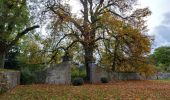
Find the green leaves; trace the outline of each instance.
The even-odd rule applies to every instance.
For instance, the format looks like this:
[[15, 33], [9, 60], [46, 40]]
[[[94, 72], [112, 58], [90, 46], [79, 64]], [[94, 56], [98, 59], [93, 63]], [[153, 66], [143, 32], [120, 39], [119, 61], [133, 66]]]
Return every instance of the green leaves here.
[[25, 28], [27, 24], [28, 26], [29, 20], [29, 14], [26, 4], [23, 2], [26, 0], [1, 0], [0, 5], [1, 6], [0, 9], [0, 19], [2, 19], [0, 23], [0, 33], [1, 31], [0, 39], [5, 39], [9, 41], [10, 40], [15, 37], [16, 33], [17, 33], [23, 30], [24, 26]]
[[162, 69], [164, 70], [162, 71], [170, 71], [170, 66], [169, 68], [170, 64], [170, 47], [160, 47], [156, 49], [155, 50], [154, 52], [151, 56], [151, 58], [155, 60], [155, 62], [156, 66]]

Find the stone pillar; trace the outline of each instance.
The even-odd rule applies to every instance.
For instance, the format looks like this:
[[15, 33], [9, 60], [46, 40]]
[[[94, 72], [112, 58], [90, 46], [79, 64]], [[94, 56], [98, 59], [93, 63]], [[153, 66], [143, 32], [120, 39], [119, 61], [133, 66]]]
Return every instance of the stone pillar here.
[[90, 62], [90, 83], [93, 83], [91, 84], [96, 83], [95, 79], [96, 75], [95, 76], [96, 65], [93, 61], [91, 64]]
[[18, 85], [20, 84], [20, 72], [18, 71], [8, 70], [10, 71], [6, 70], [4, 71], [0, 71], [0, 83], [1, 85], [1, 81], [6, 80], [6, 85], [9, 89], [13, 88]]
[[51, 65], [47, 70], [46, 68], [46, 76], [45, 83], [50, 84], [71, 84], [71, 66], [70, 57], [68, 55], [64, 55], [62, 59], [63, 62], [59, 64], [55, 65]]
[[67, 52], [63, 57], [63, 62], [62, 62], [65, 67], [65, 73], [66, 83], [64, 84], [71, 84], [71, 61], [70, 63], [71, 59], [71, 58]]

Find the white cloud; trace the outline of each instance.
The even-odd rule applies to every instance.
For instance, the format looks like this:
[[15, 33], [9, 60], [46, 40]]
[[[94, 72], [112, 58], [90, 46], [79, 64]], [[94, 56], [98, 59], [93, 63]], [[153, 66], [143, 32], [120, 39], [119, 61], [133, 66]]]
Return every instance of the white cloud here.
[[156, 47], [163, 46], [167, 45], [170, 46], [170, 37], [169, 39], [170, 35], [170, 24], [169, 26], [170, 22], [170, 12], [164, 15], [164, 19], [160, 24], [159, 26], [155, 27], [153, 32], [155, 33], [155, 43]]
[[170, 37], [169, 39], [170, 35], [170, 10], [169, 8], [170, 0], [139, 0], [139, 4], [140, 3], [142, 7], [149, 7], [152, 12], [152, 14], [149, 18], [148, 16], [148, 27], [150, 31], [149, 32], [150, 35], [154, 35], [155, 37], [155, 41], [153, 45], [153, 48], [156, 48], [160, 46], [170, 46]]
[[153, 28], [159, 25], [162, 21], [164, 16], [163, 15], [168, 12], [170, 11], [169, 8], [170, 0], [139, 0], [139, 4], [140, 3], [142, 7], [150, 7], [148, 8], [152, 11], [152, 15], [148, 18], [148, 26], [152, 31], [152, 27]]

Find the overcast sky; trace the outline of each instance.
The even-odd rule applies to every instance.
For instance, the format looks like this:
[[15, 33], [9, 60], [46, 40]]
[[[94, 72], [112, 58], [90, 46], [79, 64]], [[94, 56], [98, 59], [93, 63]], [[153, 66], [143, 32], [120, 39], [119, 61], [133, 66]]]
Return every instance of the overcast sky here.
[[142, 7], [149, 7], [152, 12], [152, 15], [148, 18], [148, 22], [146, 23], [148, 23], [149, 33], [150, 35], [154, 35], [155, 37], [155, 41], [153, 45], [153, 48], [160, 47], [158, 46], [163, 46], [167, 45], [170, 46], [170, 8], [169, 10], [170, 6], [170, 0], [139, 0], [139, 4], [140, 3]]
[[[153, 35], [155, 38], [154, 45], [153, 43], [153, 48], [158, 48], [156, 47], [168, 45], [170, 46], [170, 0], [139, 0], [139, 3], [141, 7], [149, 7], [149, 8], [152, 12], [152, 14], [149, 18], [148, 16], [148, 20], [147, 24], [149, 29], [149, 35]], [[81, 5], [76, 2], [78, 0], [70, 0], [71, 4], [72, 6], [73, 4], [73, 11], [75, 14], [77, 7], [78, 9]]]

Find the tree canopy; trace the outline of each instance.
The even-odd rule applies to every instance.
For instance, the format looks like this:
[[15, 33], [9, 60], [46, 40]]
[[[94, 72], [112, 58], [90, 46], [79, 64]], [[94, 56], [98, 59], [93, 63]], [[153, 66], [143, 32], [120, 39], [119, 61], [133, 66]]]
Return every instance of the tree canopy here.
[[27, 8], [26, 1], [27, 0], [1, 0], [0, 3], [0, 20], [1, 18], [0, 27], [0, 67], [3, 68], [4, 66], [4, 61], [6, 53], [10, 50], [13, 45], [15, 45], [18, 40], [24, 35], [30, 31], [34, 29], [39, 27], [38, 25], [26, 28], [27, 26], [32, 25], [29, 22], [29, 12]]
[[[77, 60], [83, 63], [86, 67], [87, 79], [90, 79], [90, 65], [95, 62], [99, 64], [100, 63], [106, 67], [108, 65], [109, 69], [116, 72], [116, 67], [121, 66], [128, 69], [128, 66], [134, 67], [136, 66], [140, 67], [141, 63], [146, 63], [145, 56], [150, 52], [151, 40], [147, 33], [147, 27], [145, 23], [145, 17], [151, 14], [148, 8], [138, 9], [135, 8], [135, 3], [136, 5], [137, 0], [99, 0], [101, 1], [95, 0], [78, 0], [82, 7], [79, 12], [81, 14], [75, 14], [71, 12], [71, 7], [67, 0], [38, 0], [34, 6], [42, 10], [43, 17], [45, 22], [49, 24], [50, 34], [48, 39], [46, 39], [50, 41], [50, 48], [47, 49], [48, 52], [51, 52], [51, 62], [56, 60], [55, 58], [58, 56], [59, 52], [63, 54], [61, 55], [68, 54], [74, 58], [72, 59], [81, 58]], [[84, 56], [82, 59], [82, 55]]]
[[[28, 1], [24, 0], [1, 0], [0, 3], [1, 6], [0, 11], [0, 18], [3, 19], [0, 23], [0, 61], [0, 67], [3, 67], [4, 63], [4, 57], [17, 42], [19, 39], [32, 30], [39, 27], [38, 25], [32, 26], [33, 22], [39, 23], [42, 27], [46, 26], [46, 32], [44, 37], [37, 37], [41, 39], [33, 39], [25, 36], [25, 42], [20, 42], [21, 44], [17, 47], [20, 47], [20, 54], [18, 57], [21, 61], [33, 64], [40, 63], [57, 63], [61, 62], [61, 57], [66, 55], [70, 57], [76, 63], [83, 64], [86, 68], [87, 80], [90, 80], [91, 74], [90, 75], [91, 67], [92, 63], [96, 63], [97, 65], [105, 68], [110, 71], [132, 71], [143, 70], [143, 66], [147, 66], [147, 61], [146, 57], [149, 53], [151, 48], [151, 39], [147, 33], [147, 27], [145, 18], [151, 14], [150, 10], [147, 8], [136, 8], [137, 0], [76, 0], [80, 3], [81, 7], [77, 13], [72, 13], [72, 8], [68, 1], [70, 0], [33, 0]], [[33, 59], [27, 59], [31, 57]]]
[[169, 73], [170, 69], [170, 47], [166, 46], [162, 46], [164, 47], [159, 47], [155, 49], [154, 53], [150, 56], [154, 61], [156, 66], [164, 71], [168, 71]]

